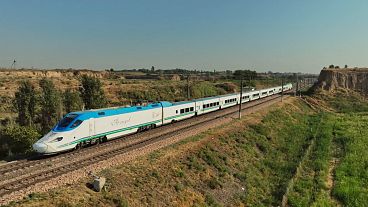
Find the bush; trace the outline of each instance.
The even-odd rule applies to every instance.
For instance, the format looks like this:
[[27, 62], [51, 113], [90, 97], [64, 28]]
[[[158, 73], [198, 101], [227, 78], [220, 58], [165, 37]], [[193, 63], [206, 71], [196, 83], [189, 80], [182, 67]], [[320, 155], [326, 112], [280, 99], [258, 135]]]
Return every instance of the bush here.
[[15, 126], [9, 126], [0, 131], [0, 156], [3, 157], [8, 156], [12, 154], [17, 155], [21, 155], [26, 154], [32, 152], [32, 144], [36, 142], [40, 137], [41, 136], [38, 132], [38, 131], [31, 127]]

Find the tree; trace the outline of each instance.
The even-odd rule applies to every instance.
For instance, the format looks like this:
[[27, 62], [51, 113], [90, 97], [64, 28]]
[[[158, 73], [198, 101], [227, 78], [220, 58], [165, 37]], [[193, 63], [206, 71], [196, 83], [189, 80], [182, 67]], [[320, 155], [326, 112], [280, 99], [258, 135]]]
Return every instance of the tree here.
[[345, 65], [344, 68], [348, 68], [348, 65]]
[[41, 115], [40, 120], [42, 131], [42, 132], [46, 132], [50, 130], [56, 123], [61, 116], [62, 114], [61, 106], [62, 108], [60, 94], [55, 87], [52, 81], [48, 79], [44, 78], [39, 82], [41, 89], [40, 103], [41, 109]]
[[151, 72], [154, 72], [155, 71], [155, 67], [153, 65], [151, 68]]
[[36, 100], [36, 92], [33, 85], [28, 81], [22, 81], [18, 90], [15, 94], [14, 104], [18, 114], [17, 122], [22, 126], [32, 126], [35, 118]]
[[92, 109], [101, 108], [106, 106], [106, 100], [103, 89], [102, 88], [102, 84], [99, 79], [85, 75], [83, 75], [80, 80], [81, 84], [80, 91], [82, 99], [84, 103], [86, 109]]
[[66, 113], [70, 113], [69, 112], [82, 110], [83, 103], [81, 97], [80, 98], [80, 93], [77, 91], [73, 91], [70, 89], [68, 89], [64, 92], [63, 97], [63, 102], [65, 110]]
[[333, 65], [329, 65], [330, 70], [331, 69], [335, 68], [335, 66]]
[[257, 76], [257, 75], [256, 71], [246, 70], [236, 70], [233, 74], [235, 79], [239, 79], [242, 78], [246, 80], [249, 79], [247, 80], [251, 79], [255, 79]]
[[32, 127], [25, 126], [27, 127], [21, 126], [16, 125], [14, 126], [9, 126], [5, 128], [3, 128], [0, 132], [0, 157], [3, 157], [14, 154], [24, 154], [28, 153], [32, 151], [32, 144], [36, 142], [40, 137], [41, 136], [37, 131], [37, 130]]

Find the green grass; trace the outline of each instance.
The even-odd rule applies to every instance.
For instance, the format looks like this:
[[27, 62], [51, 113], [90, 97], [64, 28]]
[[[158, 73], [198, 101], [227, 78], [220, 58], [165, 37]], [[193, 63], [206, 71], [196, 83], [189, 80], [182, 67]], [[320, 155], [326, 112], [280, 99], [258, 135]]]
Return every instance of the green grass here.
[[330, 95], [322, 94], [318, 94], [314, 96], [318, 99], [320, 99], [326, 101], [330, 106], [340, 113], [351, 113], [364, 112], [368, 112], [368, 104], [367, 100], [354, 91], [336, 91], [334, 94]]
[[[331, 108], [335, 109], [338, 113], [329, 113], [325, 118], [316, 137], [316, 142], [311, 154], [307, 158], [301, 169], [301, 175], [297, 177], [292, 190], [289, 195], [288, 205], [293, 206], [336, 206], [336, 204], [340, 204], [344, 206], [368, 206], [368, 141], [367, 137], [368, 131], [368, 102], [363, 98], [357, 94], [352, 92], [348, 93], [339, 91], [336, 94], [321, 97]], [[329, 166], [333, 155], [339, 161], [333, 174], [334, 184], [330, 195], [326, 185]]]
[[343, 156], [339, 165], [336, 170], [336, 186], [333, 191], [334, 196], [341, 200], [344, 205], [349, 206], [368, 206], [368, 140], [367, 136], [368, 132], [368, 117], [366, 113], [361, 114], [347, 115], [339, 118], [336, 131], [336, 140], [339, 144], [343, 152]]
[[300, 173], [295, 179], [293, 187], [290, 191], [288, 197], [288, 204], [291, 206], [310, 206], [323, 204], [323, 206], [332, 206], [332, 203], [326, 192], [327, 188], [326, 183], [329, 166], [329, 161], [331, 158], [332, 143], [334, 123], [334, 116], [332, 115], [322, 113], [317, 115], [315, 118], [319, 123], [313, 136], [313, 146], [312, 144], [310, 153], [305, 155], [306, 156], [301, 164]]
[[234, 194], [233, 197], [234, 203], [243, 203], [247, 205], [263, 206], [274, 206], [279, 205], [289, 180], [293, 175], [297, 165], [311, 136], [310, 128], [316, 128], [318, 123], [311, 117], [303, 112], [288, 113], [293, 109], [279, 109], [268, 114], [263, 120], [261, 124], [253, 125], [249, 128], [236, 130], [230, 134], [218, 137], [218, 141], [208, 143], [199, 150], [186, 158], [185, 174], [189, 177], [194, 174], [204, 175], [210, 171], [211, 177], [204, 180], [203, 184], [197, 181], [192, 188], [209, 193], [215, 190], [224, 190], [235, 182], [242, 186], [245, 190], [243, 192]]

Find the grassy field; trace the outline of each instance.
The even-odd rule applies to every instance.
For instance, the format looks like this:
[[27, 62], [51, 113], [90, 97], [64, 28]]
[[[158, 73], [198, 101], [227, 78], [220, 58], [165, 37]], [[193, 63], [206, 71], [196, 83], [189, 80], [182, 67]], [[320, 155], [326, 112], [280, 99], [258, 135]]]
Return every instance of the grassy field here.
[[342, 150], [342, 154], [341, 162], [336, 169], [336, 185], [333, 191], [333, 195], [341, 201], [345, 206], [368, 206], [368, 175], [367, 171], [368, 165], [368, 140], [367, 136], [368, 132], [368, 113], [359, 113], [357, 114], [350, 114], [339, 118], [336, 127], [336, 141]]
[[323, 117], [318, 130], [314, 138], [314, 143], [310, 154], [306, 155], [304, 162], [301, 163], [300, 174], [295, 177], [294, 185], [288, 196], [288, 204], [291, 206], [368, 206], [367, 185], [368, 176], [366, 172], [366, 167], [368, 159], [368, 140], [366, 136], [367, 132], [368, 108], [368, 102], [362, 97], [355, 93], [347, 93], [343, 91], [339, 91], [333, 94], [316, 95], [319, 101], [334, 111], [327, 113], [318, 113]]
[[328, 184], [329, 162], [332, 156], [332, 131], [334, 127], [334, 117], [328, 114], [320, 113], [315, 118], [319, 124], [315, 131], [311, 141], [310, 152], [305, 155], [305, 159], [301, 162], [300, 173], [296, 175], [293, 187], [288, 196], [288, 204], [291, 206], [335, 206], [332, 199], [329, 198]]

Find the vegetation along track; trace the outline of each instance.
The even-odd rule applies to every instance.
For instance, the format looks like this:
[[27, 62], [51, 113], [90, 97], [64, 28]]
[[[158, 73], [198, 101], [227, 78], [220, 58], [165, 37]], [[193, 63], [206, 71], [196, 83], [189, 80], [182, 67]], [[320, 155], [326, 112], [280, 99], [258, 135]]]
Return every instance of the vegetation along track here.
[[[168, 139], [175, 135], [184, 135], [191, 131], [211, 125], [211, 121], [231, 115], [236, 115], [239, 105], [229, 108], [178, 122], [170, 125], [166, 125], [156, 129], [146, 132], [135, 134], [101, 144], [92, 146], [88, 148], [84, 148], [80, 150], [47, 157], [43, 159], [33, 158], [29, 160], [23, 160], [5, 165], [1, 166], [0, 187], [0, 198], [17, 191], [20, 191], [33, 185], [59, 176], [78, 169], [107, 159], [131, 151], [135, 150], [158, 141]], [[273, 96], [244, 104], [243, 111], [256, 106], [271, 102], [280, 97], [280, 95]]]

